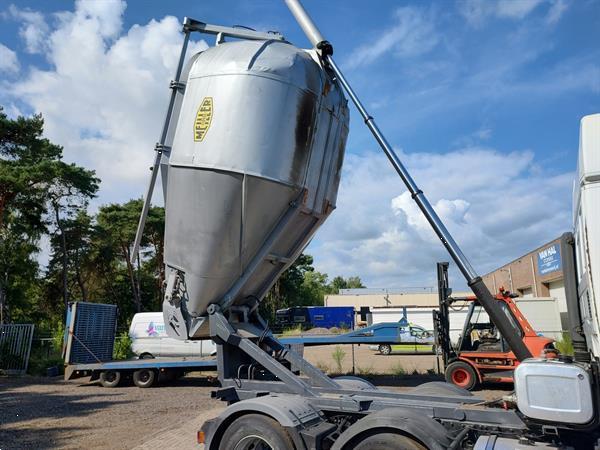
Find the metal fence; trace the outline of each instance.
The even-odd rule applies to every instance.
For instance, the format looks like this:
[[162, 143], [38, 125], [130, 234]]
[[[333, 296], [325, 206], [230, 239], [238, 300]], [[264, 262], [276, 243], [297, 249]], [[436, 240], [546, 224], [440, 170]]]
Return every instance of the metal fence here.
[[26, 373], [28, 365], [34, 329], [34, 324], [5, 324], [0, 326], [0, 371], [9, 375], [21, 375]]

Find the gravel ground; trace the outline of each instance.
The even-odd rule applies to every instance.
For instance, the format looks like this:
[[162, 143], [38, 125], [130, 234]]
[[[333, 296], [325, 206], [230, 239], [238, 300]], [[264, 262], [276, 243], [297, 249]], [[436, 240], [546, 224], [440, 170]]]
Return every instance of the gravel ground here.
[[[376, 351], [369, 349], [367, 345], [354, 345], [354, 365], [356, 373], [395, 373], [401, 368], [405, 373], [410, 374], [415, 372], [422, 373], [427, 373], [427, 371], [436, 370], [437, 365], [435, 356], [430, 354], [417, 354], [411, 355], [393, 354], [385, 356]], [[304, 356], [308, 361], [322, 369], [328, 369], [328, 372], [337, 370], [337, 364], [333, 361], [332, 353], [339, 347], [346, 353], [342, 361], [342, 370], [347, 372], [352, 370], [353, 363], [352, 352], [352, 345], [338, 345], [340, 346], [328, 345], [330, 346], [316, 346], [306, 347], [304, 351]]]
[[[50, 448], [73, 449], [131, 449], [169, 430], [178, 428], [210, 410], [223, 407], [223, 403], [210, 398], [210, 393], [215, 387], [202, 378], [191, 375], [182, 379], [157, 388], [143, 389], [132, 386], [109, 389], [96, 385], [82, 385], [76, 381], [65, 382], [58, 378], [53, 379], [32, 377], [16, 378], [0, 378], [0, 449], [37, 449]], [[195, 429], [189, 439], [194, 443]]]
[[[204, 421], [219, 414], [225, 404], [210, 398], [210, 392], [216, 388], [197, 374], [190, 374], [183, 379], [153, 388], [145, 389], [129, 386], [112, 389], [103, 388], [98, 385], [84, 385], [75, 381], [65, 382], [58, 378], [53, 379], [32, 377], [16, 378], [0, 378], [0, 450], [17, 449], [121, 449], [151, 450], [158, 449], [201, 450], [195, 442], [196, 432]], [[435, 360], [431, 355], [403, 355], [379, 356], [362, 345], [360, 351], [355, 347], [355, 367], [372, 367], [372, 372], [368, 377], [373, 383], [387, 390], [402, 391], [427, 381], [440, 380], [438, 375], [411, 375], [414, 370], [434, 368]], [[306, 351], [305, 356], [313, 363], [325, 361], [332, 367], [331, 354], [333, 347], [314, 347]], [[511, 386], [499, 386], [474, 393], [479, 397], [488, 400], [500, 397], [510, 391]], [[409, 374], [400, 378], [374, 374], [398, 366], [404, 367]], [[343, 363], [351, 365], [351, 356], [347, 356]]]

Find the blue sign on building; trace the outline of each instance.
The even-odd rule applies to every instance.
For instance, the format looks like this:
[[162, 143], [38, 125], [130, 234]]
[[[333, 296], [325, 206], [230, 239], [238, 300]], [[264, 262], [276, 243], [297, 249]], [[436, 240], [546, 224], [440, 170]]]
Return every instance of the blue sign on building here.
[[538, 269], [540, 275], [545, 275], [556, 271], [560, 271], [562, 267], [561, 260], [560, 248], [558, 244], [554, 244], [538, 252]]

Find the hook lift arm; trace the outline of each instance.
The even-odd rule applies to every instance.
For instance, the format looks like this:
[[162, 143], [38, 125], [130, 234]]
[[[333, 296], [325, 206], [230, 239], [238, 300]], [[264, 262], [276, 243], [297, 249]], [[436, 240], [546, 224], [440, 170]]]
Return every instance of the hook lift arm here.
[[301, 4], [299, 0], [284, 0], [311, 43], [320, 51], [322, 59], [351, 99], [375, 139], [406, 186], [413, 199], [463, 274], [469, 286], [509, 344], [516, 357], [521, 361], [532, 356], [522, 339], [518, 328], [505, 316], [501, 307], [491, 294], [481, 278], [475, 271], [423, 193], [418, 187], [407, 170], [378, 127], [374, 119], [368, 112], [333, 59], [333, 47], [322, 35]]

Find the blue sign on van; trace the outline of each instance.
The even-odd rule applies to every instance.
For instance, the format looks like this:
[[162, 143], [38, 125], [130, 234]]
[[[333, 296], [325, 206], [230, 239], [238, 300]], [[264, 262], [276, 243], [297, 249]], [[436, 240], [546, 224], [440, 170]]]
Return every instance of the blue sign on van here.
[[553, 244], [553, 245], [539, 251], [538, 252], [538, 268], [540, 275], [545, 275], [557, 271], [561, 270], [561, 259], [560, 248], [558, 244]]

